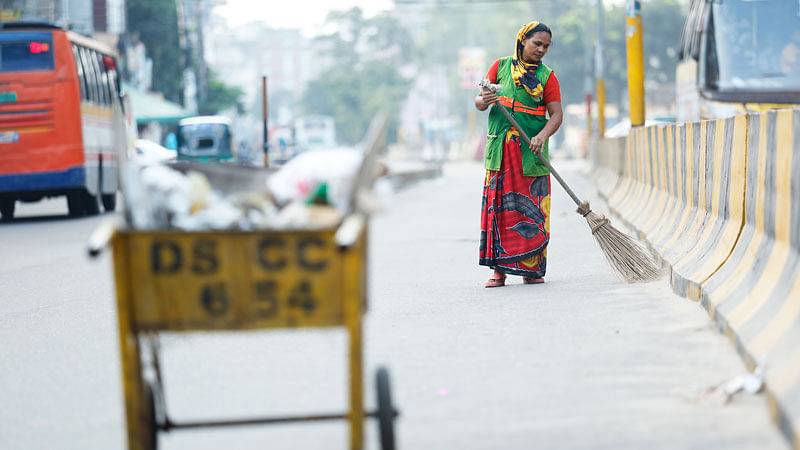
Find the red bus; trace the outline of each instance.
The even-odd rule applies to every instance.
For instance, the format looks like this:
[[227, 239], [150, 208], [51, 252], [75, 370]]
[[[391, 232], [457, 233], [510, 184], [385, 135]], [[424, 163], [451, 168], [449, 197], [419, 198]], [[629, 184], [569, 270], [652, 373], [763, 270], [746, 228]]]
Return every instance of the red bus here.
[[66, 196], [70, 216], [94, 215], [100, 213], [100, 204], [107, 211], [115, 210], [118, 181], [116, 147], [127, 144], [124, 128], [114, 124], [124, 123], [119, 100], [119, 81], [116, 65], [117, 58], [114, 50], [93, 39], [47, 24], [17, 22], [0, 25], [0, 213], [5, 221], [13, 218], [16, 201], [34, 202], [46, 197]]

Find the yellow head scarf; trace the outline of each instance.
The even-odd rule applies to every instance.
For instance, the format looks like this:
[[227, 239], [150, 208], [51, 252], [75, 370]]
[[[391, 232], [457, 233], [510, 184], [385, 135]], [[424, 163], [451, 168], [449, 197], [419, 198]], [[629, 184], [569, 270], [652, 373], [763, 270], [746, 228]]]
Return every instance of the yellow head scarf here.
[[532, 21], [521, 28], [518, 32], [516, 38], [514, 58], [512, 60], [512, 77], [515, 83], [516, 87], [523, 87], [531, 95], [538, 100], [542, 98], [543, 94], [543, 88], [536, 75], [539, 64], [533, 64], [525, 62], [523, 58], [523, 50], [522, 41], [526, 38], [526, 34], [535, 28], [540, 23], [537, 21]]

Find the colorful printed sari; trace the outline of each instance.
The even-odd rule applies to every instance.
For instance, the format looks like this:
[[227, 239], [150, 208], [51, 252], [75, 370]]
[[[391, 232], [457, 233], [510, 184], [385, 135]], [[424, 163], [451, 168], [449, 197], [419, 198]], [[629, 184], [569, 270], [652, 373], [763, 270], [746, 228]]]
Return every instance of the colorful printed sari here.
[[550, 189], [550, 176], [528, 177], [522, 175], [520, 137], [516, 130], [512, 127], [504, 137], [502, 163], [499, 171], [487, 170], [483, 192], [481, 220], [481, 235], [479, 255], [479, 264], [491, 267], [497, 272], [534, 278], [543, 278], [546, 270], [547, 254], [547, 245], [549, 241]]

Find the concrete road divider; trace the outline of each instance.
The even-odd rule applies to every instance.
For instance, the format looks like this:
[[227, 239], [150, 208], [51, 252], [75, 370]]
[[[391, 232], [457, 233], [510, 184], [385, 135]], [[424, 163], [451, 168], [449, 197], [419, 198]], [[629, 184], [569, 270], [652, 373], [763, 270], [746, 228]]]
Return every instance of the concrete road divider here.
[[646, 142], [646, 128], [633, 128], [627, 137], [623, 175], [623, 182], [619, 184], [610, 197], [609, 204], [613, 211], [618, 214], [627, 225], [632, 226], [630, 220], [635, 211], [641, 208], [648, 189], [647, 181], [649, 170], [647, 163], [650, 149]]
[[[621, 168], [619, 178], [603, 174], [593, 176], [596, 183], [607, 183], [598, 187], [614, 213], [635, 230], [671, 269], [671, 284], [676, 293], [702, 302], [721, 329], [731, 338], [750, 367], [762, 362], [773, 416], [796, 449], [800, 448], [800, 109], [795, 108], [708, 121], [632, 129], [617, 162], [613, 153], [596, 157], [596, 168], [608, 171], [616, 165]], [[595, 146], [598, 151], [611, 145], [601, 143]]]
[[663, 204], [659, 205], [659, 199], [663, 192], [662, 187], [665, 177], [663, 171], [666, 165], [662, 163], [664, 156], [664, 146], [666, 126], [661, 125], [644, 128], [645, 136], [642, 161], [643, 169], [642, 188], [640, 192], [640, 197], [633, 202], [629, 211], [629, 220], [636, 229], [643, 235], [645, 229], [645, 225], [651, 218], [660, 216], [664, 211], [656, 208], [660, 205], [663, 209]]
[[682, 124], [669, 126], [666, 132], [666, 143], [663, 164], [663, 178], [665, 185], [662, 189], [665, 194], [663, 205], [656, 209], [664, 213], [652, 215], [652, 222], [643, 229], [643, 234], [656, 250], [663, 248], [664, 241], [676, 235], [675, 230], [685, 228], [688, 218], [687, 193], [691, 196], [692, 189], [691, 176], [691, 171], [686, 172], [687, 148], [687, 127]]
[[745, 174], [747, 145], [747, 117], [742, 115], [736, 117], [701, 123], [701, 135], [703, 124], [706, 128], [706, 139], [701, 142], [701, 153], [705, 155], [705, 171], [698, 177], [706, 190], [699, 195], [706, 201], [698, 206], [698, 217], [701, 221], [696, 226], [692, 238], [686, 239], [682, 247], [675, 246], [672, 258], [666, 258], [672, 268], [672, 286], [675, 291], [694, 300], [699, 300], [701, 284], [717, 271], [728, 258], [736, 244], [744, 219]]
[[797, 433], [800, 428], [800, 109], [767, 112], [750, 116], [748, 132], [748, 163], [745, 204], [745, 222], [733, 253], [723, 266], [701, 286], [703, 303], [720, 326], [734, 341], [748, 364], [754, 367], [762, 358], [766, 365], [766, 381], [773, 409], [785, 433], [793, 433], [795, 447], [800, 447]]
[[671, 191], [672, 180], [675, 176], [670, 161], [674, 159], [676, 125], [667, 125], [655, 127], [655, 141], [656, 149], [654, 153], [653, 168], [652, 191], [650, 200], [638, 218], [634, 218], [634, 222], [644, 237], [651, 235], [668, 216], [674, 201]]

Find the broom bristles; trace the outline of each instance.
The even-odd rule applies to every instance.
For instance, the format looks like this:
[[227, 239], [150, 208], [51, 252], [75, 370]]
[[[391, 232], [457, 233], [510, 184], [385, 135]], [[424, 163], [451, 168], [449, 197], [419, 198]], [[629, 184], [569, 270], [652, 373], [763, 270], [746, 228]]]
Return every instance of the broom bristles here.
[[613, 227], [605, 216], [600, 216], [590, 211], [585, 216], [594, 236], [606, 259], [614, 271], [628, 282], [647, 282], [656, 280], [661, 276], [662, 270], [648, 251], [637, 241]]

